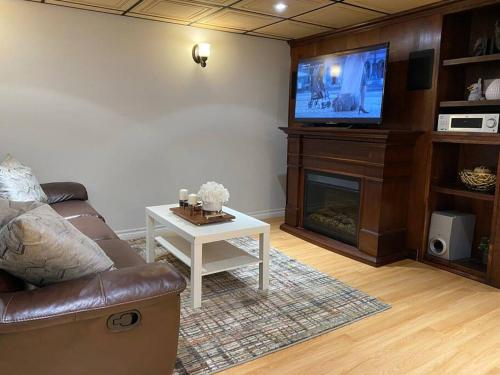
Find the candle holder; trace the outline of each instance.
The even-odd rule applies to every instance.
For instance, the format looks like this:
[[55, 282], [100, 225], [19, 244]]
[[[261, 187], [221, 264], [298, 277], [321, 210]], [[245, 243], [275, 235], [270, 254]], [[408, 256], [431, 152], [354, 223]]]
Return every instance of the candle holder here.
[[180, 189], [179, 192], [179, 207], [184, 208], [186, 208], [188, 204], [188, 193], [189, 193], [187, 189]]

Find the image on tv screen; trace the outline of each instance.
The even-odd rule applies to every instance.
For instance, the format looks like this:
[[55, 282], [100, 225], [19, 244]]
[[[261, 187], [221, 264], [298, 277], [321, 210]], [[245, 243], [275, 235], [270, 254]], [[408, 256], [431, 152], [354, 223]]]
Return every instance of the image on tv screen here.
[[387, 45], [373, 49], [339, 55], [328, 55], [321, 58], [307, 60], [299, 63], [297, 74], [297, 86], [295, 116], [297, 120], [311, 120], [318, 119], [335, 122], [336, 118], [348, 123], [352, 118], [352, 122], [379, 122], [381, 118], [385, 73], [385, 67], [387, 56]]

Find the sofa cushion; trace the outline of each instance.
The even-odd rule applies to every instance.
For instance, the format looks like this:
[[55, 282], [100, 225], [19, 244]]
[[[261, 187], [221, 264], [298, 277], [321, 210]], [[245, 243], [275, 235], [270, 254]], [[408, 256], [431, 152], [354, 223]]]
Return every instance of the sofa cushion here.
[[95, 273], [107, 271], [113, 268], [113, 263], [98, 245], [75, 228], [70, 222], [59, 215], [48, 205], [44, 204], [13, 219], [0, 230], [0, 268], [27, 282], [37, 286], [42, 286], [54, 283], [78, 278]]
[[73, 200], [68, 201], [52, 204], [51, 203], [51, 207], [59, 214], [68, 220], [83, 216], [90, 216], [97, 217], [104, 221], [103, 217], [89, 204], [85, 201]]
[[85, 235], [95, 241], [111, 239], [118, 239], [118, 237], [109, 226], [105, 223], [98, 217], [86, 216], [82, 216], [70, 219], [69, 218], [69, 222]]
[[50, 183], [41, 184], [41, 186], [48, 198], [48, 204], [57, 203], [72, 200], [80, 200], [84, 201], [88, 200], [88, 196], [86, 188], [82, 184], [73, 182], [54, 182]]
[[117, 239], [113, 239], [111, 240], [105, 240], [97, 241], [97, 243], [104, 251], [107, 255], [114, 263], [116, 268], [120, 269], [122, 268], [131, 267], [147, 263], [127, 242]]
[[36, 178], [29, 167], [25, 166], [15, 159], [10, 155], [7, 155], [4, 161], [0, 165], [0, 198], [7, 199], [13, 201], [34, 201], [47, 202], [47, 197]]

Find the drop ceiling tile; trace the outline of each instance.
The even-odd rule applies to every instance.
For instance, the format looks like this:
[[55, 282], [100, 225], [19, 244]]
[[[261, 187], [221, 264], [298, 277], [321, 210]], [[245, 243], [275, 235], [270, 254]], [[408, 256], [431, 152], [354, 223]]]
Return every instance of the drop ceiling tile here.
[[279, 1], [259, 0], [242, 0], [234, 5], [233, 8], [272, 15], [287, 18], [325, 6], [333, 2], [329, 0], [281, 0], [288, 6], [284, 11], [280, 12], [275, 10], [274, 5]]
[[202, 3], [206, 3], [211, 5], [222, 6], [228, 6], [233, 4], [237, 2], [239, 0], [194, 0], [197, 2]]
[[439, 2], [439, 0], [348, 0], [344, 2], [351, 4], [360, 6], [375, 10], [381, 11], [387, 13], [395, 13], [411, 9], [430, 4]]
[[292, 39], [289, 38], [276, 36], [263, 34], [255, 32], [250, 32], [245, 35], [250, 35], [260, 37], [270, 38], [273, 39], [287, 41]]
[[226, 9], [202, 19], [198, 23], [211, 26], [229, 28], [248, 31], [265, 26], [280, 20], [280, 19], [268, 16], [243, 12], [238, 10]]
[[132, 9], [128, 14], [138, 17], [162, 20], [176, 23], [187, 24], [195, 21], [210, 14], [222, 8], [206, 4], [194, 3], [190, 1], [174, 0], [145, 0], [137, 6]]
[[313, 12], [296, 17], [294, 19], [326, 26], [337, 28], [358, 24], [383, 16], [384, 14], [377, 12], [344, 4], [338, 3], [325, 8], [313, 11]]
[[246, 31], [247, 30], [242, 30], [224, 27], [208, 25], [199, 23], [194, 23], [190, 26], [197, 27], [207, 29], [222, 31], [230, 32], [235, 33], [245, 33]]
[[134, 13], [127, 13], [126, 16], [127, 17], [142, 19], [160, 21], [168, 23], [183, 25], [189, 25], [189, 22], [185, 21], [180, 21], [178, 20], [161, 17], [152, 16]]
[[61, 5], [83, 9], [87, 9], [100, 11], [104, 12], [120, 14], [130, 8], [135, 2], [134, 0], [46, 0], [47, 3]]
[[275, 36], [292, 39], [305, 37], [311, 35], [317, 34], [331, 30], [330, 28], [302, 23], [289, 20], [281, 22], [261, 28], [255, 31], [255, 32], [266, 35]]

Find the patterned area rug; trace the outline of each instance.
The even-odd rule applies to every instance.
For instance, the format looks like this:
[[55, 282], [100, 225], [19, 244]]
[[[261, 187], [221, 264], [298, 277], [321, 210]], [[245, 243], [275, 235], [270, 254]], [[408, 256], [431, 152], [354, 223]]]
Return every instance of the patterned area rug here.
[[[189, 307], [189, 282], [186, 290], [181, 294], [181, 322], [178, 353], [175, 374], [210, 374], [249, 361], [327, 332], [388, 309], [388, 305], [329, 276], [288, 257], [276, 249], [270, 249], [270, 290], [266, 293], [258, 289], [258, 265], [248, 267], [203, 277], [203, 287], [202, 308], [195, 311]], [[170, 263], [189, 280], [189, 268], [158, 246], [156, 255], [163, 255], [161, 261]], [[250, 238], [241, 238], [228, 241], [258, 257], [258, 242]], [[141, 255], [145, 257], [145, 239], [128, 241]]]

